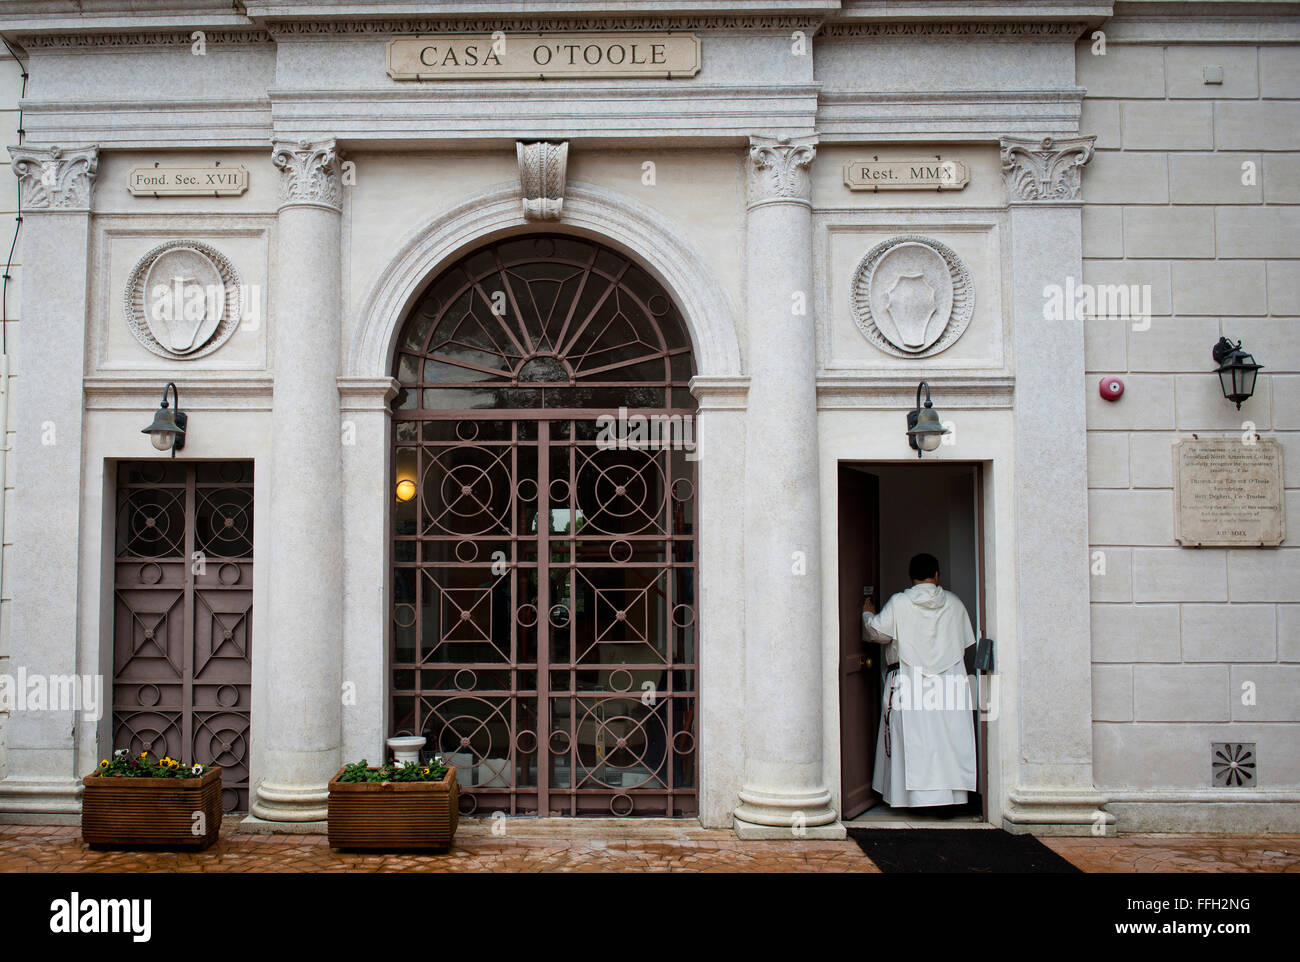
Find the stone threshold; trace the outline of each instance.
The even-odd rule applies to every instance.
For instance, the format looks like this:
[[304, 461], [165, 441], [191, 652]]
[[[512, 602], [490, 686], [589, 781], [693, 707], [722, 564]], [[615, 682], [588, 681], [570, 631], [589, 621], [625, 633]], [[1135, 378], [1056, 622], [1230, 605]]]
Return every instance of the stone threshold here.
[[[708, 841], [735, 840], [736, 834], [730, 829], [705, 829], [697, 818], [645, 818], [633, 819], [598, 817], [460, 816], [456, 838], [489, 838], [495, 835], [517, 839], [566, 839], [596, 841]], [[329, 831], [326, 821], [291, 822], [271, 821], [248, 815], [239, 820], [233, 831], [254, 834], [300, 834], [325, 835]]]

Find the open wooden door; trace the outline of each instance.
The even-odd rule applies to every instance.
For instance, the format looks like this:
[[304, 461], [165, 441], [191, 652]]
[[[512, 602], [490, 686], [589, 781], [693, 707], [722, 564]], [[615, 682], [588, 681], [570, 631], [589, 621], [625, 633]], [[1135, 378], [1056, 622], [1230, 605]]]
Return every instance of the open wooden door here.
[[839, 592], [841, 747], [841, 819], [849, 820], [869, 808], [873, 800], [871, 784], [880, 707], [880, 645], [863, 643], [862, 608], [865, 588], [879, 608], [879, 478], [841, 465], [838, 469]]

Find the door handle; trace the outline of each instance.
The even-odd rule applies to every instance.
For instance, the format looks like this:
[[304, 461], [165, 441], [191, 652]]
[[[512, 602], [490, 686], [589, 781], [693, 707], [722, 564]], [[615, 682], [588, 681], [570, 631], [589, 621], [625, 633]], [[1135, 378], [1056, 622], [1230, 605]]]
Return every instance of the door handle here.
[[874, 665], [874, 659], [869, 655], [864, 655], [861, 659], [860, 667], [864, 669], [871, 669]]

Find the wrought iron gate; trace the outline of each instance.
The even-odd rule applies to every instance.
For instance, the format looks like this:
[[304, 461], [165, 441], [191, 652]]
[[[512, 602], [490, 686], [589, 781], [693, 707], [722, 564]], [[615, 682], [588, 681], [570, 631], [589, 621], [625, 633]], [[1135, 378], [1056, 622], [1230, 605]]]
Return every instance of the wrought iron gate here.
[[660, 286], [624, 256], [586, 240], [552, 235], [507, 240], [470, 254], [437, 278], [407, 320], [395, 365], [403, 389], [394, 403], [394, 519], [390, 729], [396, 734], [423, 733], [428, 748], [458, 767], [464, 810], [554, 814], [693, 814], [696, 810], [696, 589], [693, 401], [686, 386], [692, 371], [690, 349], [678, 311]]
[[251, 462], [191, 463], [151, 461], [118, 464], [116, 519], [113, 706], [113, 747], [223, 766], [223, 805], [227, 812], [248, 810], [248, 753], [250, 714], [253, 558], [253, 467]]

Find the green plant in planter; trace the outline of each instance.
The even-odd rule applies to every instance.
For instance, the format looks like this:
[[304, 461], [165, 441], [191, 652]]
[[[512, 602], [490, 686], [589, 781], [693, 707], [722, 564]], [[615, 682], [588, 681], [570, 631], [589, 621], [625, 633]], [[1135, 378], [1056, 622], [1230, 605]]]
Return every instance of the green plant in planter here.
[[438, 782], [444, 778], [448, 770], [446, 766], [435, 762], [423, 765], [411, 762], [403, 763], [392, 762], [377, 768], [370, 768], [367, 760], [363, 759], [359, 762], [345, 765], [342, 773], [338, 778], [338, 782]]
[[153, 757], [146, 750], [134, 756], [126, 749], [119, 749], [114, 752], [112, 759], [101, 760], [97, 774], [103, 777], [121, 777], [190, 779], [201, 777], [212, 767], [198, 763], [187, 765], [167, 756], [159, 758]]

